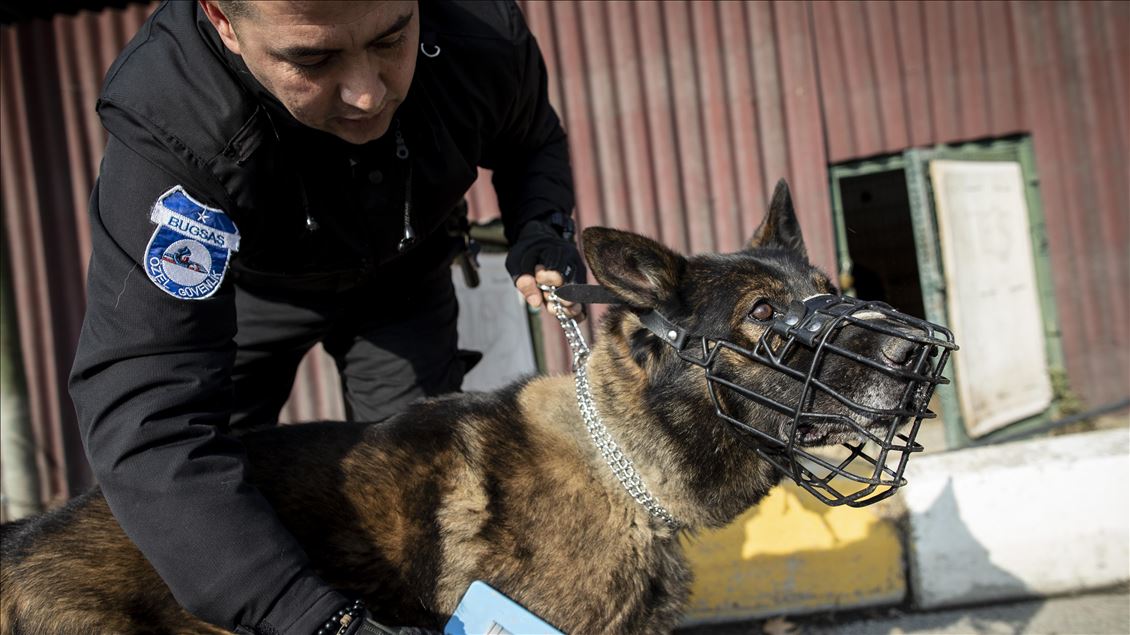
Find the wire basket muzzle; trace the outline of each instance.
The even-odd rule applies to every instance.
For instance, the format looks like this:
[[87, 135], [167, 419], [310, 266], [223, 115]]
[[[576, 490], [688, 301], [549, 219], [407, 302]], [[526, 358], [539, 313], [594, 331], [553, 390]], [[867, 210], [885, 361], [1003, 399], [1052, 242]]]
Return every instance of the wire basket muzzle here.
[[910, 456], [924, 448], [914, 441], [923, 420], [937, 416], [927, 407], [937, 385], [949, 382], [941, 375], [951, 351], [956, 349], [951, 332], [944, 327], [901, 313], [884, 304], [837, 296], [820, 296], [793, 304], [772, 321], [751, 351], [730, 341], [702, 339], [682, 352], [683, 359], [703, 367], [716, 414], [739, 431], [761, 457], [827, 505], [862, 507], [892, 496], [905, 482], [903, 474]]

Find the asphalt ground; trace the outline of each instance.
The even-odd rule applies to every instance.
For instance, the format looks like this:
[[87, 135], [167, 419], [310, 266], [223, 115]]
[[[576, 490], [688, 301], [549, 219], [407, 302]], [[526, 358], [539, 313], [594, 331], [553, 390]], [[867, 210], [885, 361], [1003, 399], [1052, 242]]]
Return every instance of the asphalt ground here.
[[733, 623], [695, 626], [676, 630], [677, 635], [1130, 635], [1130, 588], [1124, 587], [1089, 593], [1034, 600], [920, 612], [901, 607], [794, 616], [787, 616]]

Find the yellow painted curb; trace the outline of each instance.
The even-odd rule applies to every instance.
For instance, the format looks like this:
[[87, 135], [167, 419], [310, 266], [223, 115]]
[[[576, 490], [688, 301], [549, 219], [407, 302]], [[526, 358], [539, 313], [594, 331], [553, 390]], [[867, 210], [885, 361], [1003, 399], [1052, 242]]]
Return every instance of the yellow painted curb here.
[[767, 615], [809, 612], [833, 608], [869, 606], [900, 602], [906, 593], [901, 544], [894, 522], [880, 516], [871, 508], [828, 507], [791, 483], [775, 488], [765, 500], [725, 528], [686, 539], [687, 554], [696, 575], [686, 622], [705, 622]]

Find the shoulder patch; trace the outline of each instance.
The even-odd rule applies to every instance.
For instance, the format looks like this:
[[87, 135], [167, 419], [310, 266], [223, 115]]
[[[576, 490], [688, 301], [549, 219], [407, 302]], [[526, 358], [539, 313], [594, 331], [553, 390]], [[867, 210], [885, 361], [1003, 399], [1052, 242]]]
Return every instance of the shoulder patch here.
[[221, 285], [233, 252], [239, 251], [240, 234], [233, 221], [221, 210], [204, 205], [187, 194], [182, 186], [177, 185], [160, 196], [152, 209], [150, 220], [157, 226], [146, 248], [145, 267], [148, 277], [162, 290], [179, 299], [196, 300], [210, 298]]

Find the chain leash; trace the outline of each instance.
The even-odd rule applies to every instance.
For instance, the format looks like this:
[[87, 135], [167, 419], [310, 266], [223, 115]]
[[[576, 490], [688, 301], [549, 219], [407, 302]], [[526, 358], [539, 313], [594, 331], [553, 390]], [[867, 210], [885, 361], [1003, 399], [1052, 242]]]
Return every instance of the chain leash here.
[[575, 319], [569, 317], [556, 293], [556, 286], [538, 285], [541, 290], [547, 293], [554, 314], [561, 326], [571, 350], [578, 405], [588, 432], [605, 460], [629, 495], [648, 510], [651, 515], [665, 523], [670, 529], [677, 530], [681, 525], [650, 493], [630, 459], [625, 456], [613, 439], [600, 417], [593, 398], [587, 372], [587, 362], [591, 352]]

